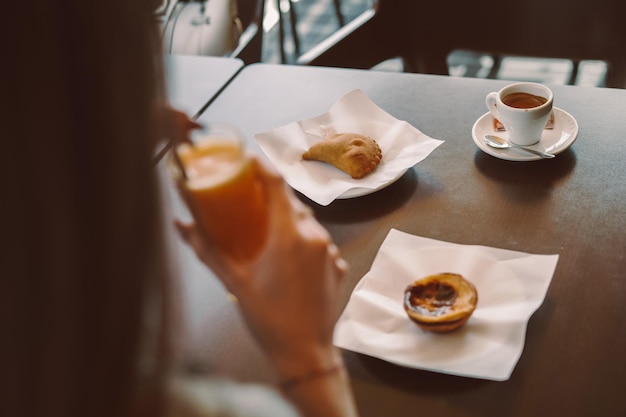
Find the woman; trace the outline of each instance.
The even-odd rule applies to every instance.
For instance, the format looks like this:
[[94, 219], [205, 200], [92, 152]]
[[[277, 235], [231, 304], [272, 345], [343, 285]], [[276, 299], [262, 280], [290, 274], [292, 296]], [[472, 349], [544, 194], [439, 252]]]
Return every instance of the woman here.
[[[3, 341], [0, 346], [2, 360], [0, 416], [134, 416], [247, 415], [245, 410], [226, 397], [250, 392], [249, 388], [212, 382], [202, 386], [179, 378], [169, 337], [175, 311], [170, 294], [176, 283], [166, 262], [157, 180], [151, 163], [155, 145], [164, 134], [175, 135], [175, 126], [163, 110], [166, 104], [158, 38], [150, 0], [109, 0], [105, 2], [65, 1], [17, 1], [5, 6], [7, 51], [3, 71], [3, 100], [11, 106], [2, 112], [4, 168], [2, 231], [8, 246], [2, 253], [1, 301]], [[259, 165], [259, 175], [269, 197], [271, 237], [261, 256], [246, 264], [217, 256], [210, 243], [202, 240], [194, 224], [177, 223], [180, 233], [238, 299], [246, 323], [273, 365], [284, 390], [260, 388], [255, 391], [264, 407], [256, 407], [257, 415], [351, 416], [356, 413], [341, 355], [332, 347], [332, 330], [339, 311], [329, 311], [326, 305], [337, 305], [345, 266], [326, 231], [317, 223], [274, 173]], [[275, 259], [292, 259], [289, 264]]]

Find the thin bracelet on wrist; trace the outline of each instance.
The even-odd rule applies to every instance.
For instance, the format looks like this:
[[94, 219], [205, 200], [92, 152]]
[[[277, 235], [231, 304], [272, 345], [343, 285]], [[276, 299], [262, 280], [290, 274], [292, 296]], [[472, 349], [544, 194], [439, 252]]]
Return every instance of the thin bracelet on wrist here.
[[279, 383], [281, 389], [285, 392], [287, 392], [295, 387], [299, 385], [305, 384], [314, 380], [321, 378], [326, 377], [334, 373], [341, 371], [344, 367], [343, 363], [338, 363], [331, 366], [324, 368], [314, 370], [308, 373], [301, 376], [286, 379]]

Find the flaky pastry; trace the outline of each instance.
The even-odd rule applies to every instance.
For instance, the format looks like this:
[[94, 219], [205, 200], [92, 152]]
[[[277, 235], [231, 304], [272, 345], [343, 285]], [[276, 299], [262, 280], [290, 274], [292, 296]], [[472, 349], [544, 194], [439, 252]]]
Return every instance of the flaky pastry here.
[[382, 157], [382, 153], [380, 148], [375, 140], [367, 136], [353, 133], [338, 133], [312, 146], [308, 151], [304, 152], [302, 156], [304, 160], [315, 160], [328, 163], [347, 173], [353, 178], [357, 179], [362, 178], [374, 170], [378, 165]]
[[409, 317], [413, 321], [421, 328], [425, 330], [439, 333], [452, 331], [464, 325], [475, 310], [478, 298], [475, 286], [459, 274], [451, 273], [440, 273], [415, 281], [405, 289], [404, 298], [404, 308]]

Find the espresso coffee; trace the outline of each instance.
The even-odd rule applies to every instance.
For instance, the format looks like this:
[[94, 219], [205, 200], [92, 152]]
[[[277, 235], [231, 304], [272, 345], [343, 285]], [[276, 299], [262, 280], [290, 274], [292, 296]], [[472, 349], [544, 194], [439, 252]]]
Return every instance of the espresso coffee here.
[[529, 83], [521, 82], [507, 85], [497, 92], [491, 92], [486, 95], [485, 100], [486, 107], [493, 117], [499, 121], [506, 129], [509, 141], [518, 145], [533, 145], [542, 139], [543, 132], [552, 109], [554, 97], [552, 91], [546, 86], [536, 83]]
[[509, 94], [502, 98], [502, 102], [506, 105], [511, 107], [525, 109], [537, 107], [547, 102], [546, 98], [528, 93], [522, 92], [514, 92]]

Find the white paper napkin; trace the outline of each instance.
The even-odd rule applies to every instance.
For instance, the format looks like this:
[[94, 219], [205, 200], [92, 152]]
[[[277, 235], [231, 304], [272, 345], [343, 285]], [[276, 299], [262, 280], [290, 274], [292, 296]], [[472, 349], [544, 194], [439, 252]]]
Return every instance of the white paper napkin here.
[[[442, 141], [431, 138], [406, 122], [398, 120], [381, 109], [360, 90], [355, 90], [340, 98], [326, 113], [314, 118], [295, 122], [254, 136], [260, 147], [289, 185], [320, 205], [328, 205], [337, 198], [347, 198], [368, 194], [389, 185], [399, 178], [410, 168], [428, 156]], [[314, 161], [302, 161], [302, 154], [314, 144], [333, 134], [344, 132], [357, 133], [369, 136], [376, 140], [382, 151], [382, 159], [378, 167], [371, 173], [362, 179], [353, 179], [347, 174], [325, 163]]]
[[[439, 241], [416, 236], [392, 229], [381, 246], [370, 270], [357, 285], [335, 329], [334, 342], [336, 346], [382, 359], [399, 365], [455, 375], [501, 381], [509, 378], [523, 350], [527, 323], [530, 317], [543, 302], [558, 261], [558, 255], [538, 255], [482, 246], [470, 246]], [[476, 286], [478, 294], [477, 308], [465, 326], [451, 333], [437, 334], [424, 331], [411, 322], [403, 308], [403, 296], [405, 288], [416, 279], [440, 272], [460, 273]]]

